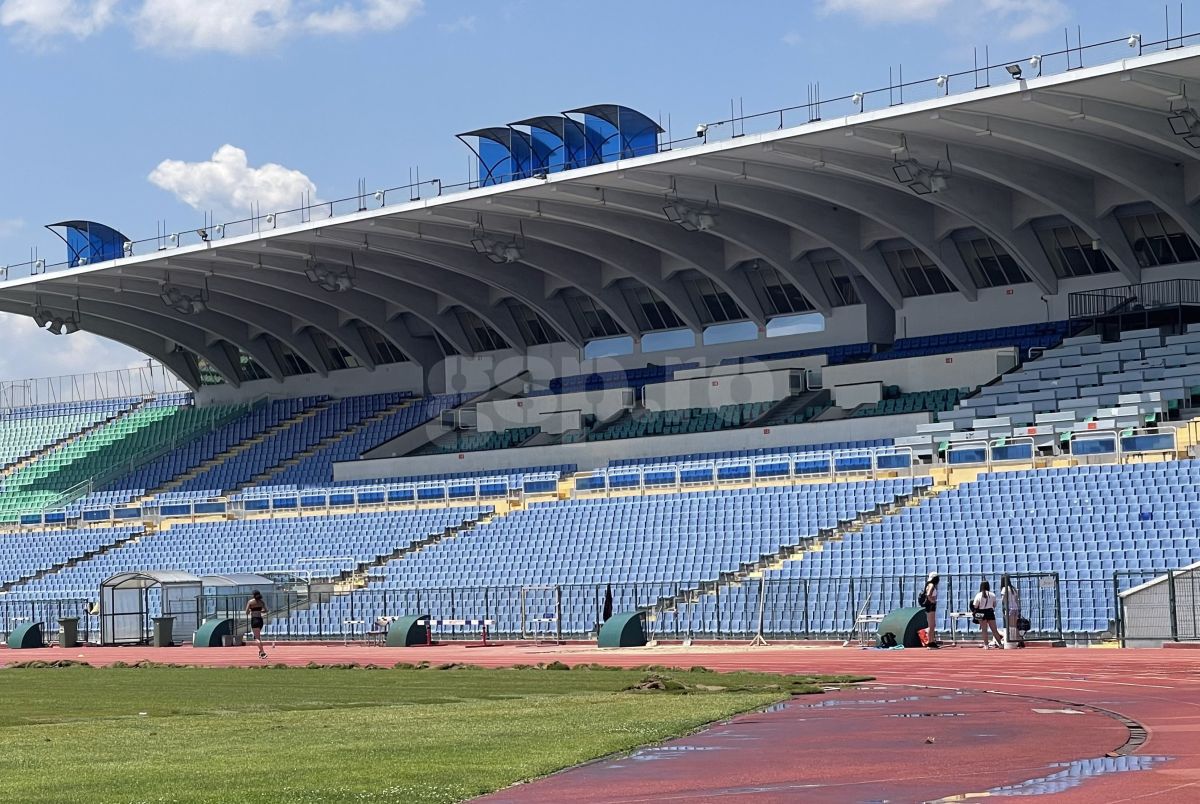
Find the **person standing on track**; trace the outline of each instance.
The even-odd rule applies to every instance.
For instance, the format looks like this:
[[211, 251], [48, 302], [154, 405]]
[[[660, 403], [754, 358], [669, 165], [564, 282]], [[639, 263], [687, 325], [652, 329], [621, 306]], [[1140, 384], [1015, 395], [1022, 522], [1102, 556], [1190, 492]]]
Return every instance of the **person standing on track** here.
[[1001, 578], [1001, 586], [1000, 595], [1002, 607], [1002, 611], [1006, 625], [1004, 639], [1004, 647], [1010, 649], [1024, 647], [1024, 641], [1021, 636], [1021, 631], [1019, 623], [1022, 615], [1020, 593], [1008, 574], [1004, 573]]
[[918, 602], [924, 608], [927, 618], [927, 648], [936, 649], [941, 647], [937, 639], [936, 628], [938, 588], [941, 576], [935, 571], [929, 574], [924, 588]]
[[989, 627], [995, 639], [996, 647], [1003, 647], [1001, 636], [997, 628], [995, 612], [997, 605], [997, 597], [990, 589], [990, 583], [986, 580], [982, 580], [977, 594], [972, 601], [971, 608], [973, 618], [980, 624], [982, 639], [982, 646], [985, 650], [990, 647]]
[[259, 590], [254, 590], [251, 597], [246, 606], [245, 613], [249, 616], [252, 634], [258, 645], [259, 651], [259, 658], [266, 658], [267, 654], [264, 649], [262, 639], [262, 631], [268, 610]]

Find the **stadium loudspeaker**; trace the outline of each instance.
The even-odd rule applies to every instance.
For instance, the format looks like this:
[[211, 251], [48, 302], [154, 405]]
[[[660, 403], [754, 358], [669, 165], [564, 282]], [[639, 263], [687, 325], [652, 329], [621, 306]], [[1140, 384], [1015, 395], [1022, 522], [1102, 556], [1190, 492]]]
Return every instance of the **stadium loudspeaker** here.
[[429, 629], [428, 622], [431, 617], [427, 614], [400, 617], [391, 622], [388, 629], [385, 643], [386, 647], [403, 647], [424, 646], [429, 644]]
[[646, 645], [646, 638], [643, 630], [640, 612], [615, 613], [601, 628], [598, 637], [598, 647], [603, 648], [630, 647], [640, 647]]
[[926, 627], [928, 623], [925, 611], [922, 607], [911, 607], [898, 609], [886, 615], [879, 625], [878, 632], [880, 640], [885, 633], [891, 633], [895, 638], [897, 645], [901, 645], [906, 648], [916, 648], [921, 646], [919, 630]]
[[221, 647], [224, 645], [224, 638], [233, 636], [235, 623], [232, 619], [215, 618], [206, 621], [194, 632], [192, 642], [195, 648]]
[[43, 639], [42, 622], [27, 622], [16, 627], [10, 634], [7, 640], [7, 648], [12, 649], [27, 649], [40, 648], [44, 646]]

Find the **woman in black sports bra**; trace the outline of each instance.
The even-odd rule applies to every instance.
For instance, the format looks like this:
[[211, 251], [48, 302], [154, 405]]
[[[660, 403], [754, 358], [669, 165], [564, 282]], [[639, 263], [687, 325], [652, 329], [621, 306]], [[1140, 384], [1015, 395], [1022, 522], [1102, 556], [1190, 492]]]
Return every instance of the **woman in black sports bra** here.
[[251, 598], [246, 605], [245, 612], [250, 618], [250, 624], [254, 639], [257, 641], [259, 649], [259, 658], [267, 658], [262, 641], [262, 630], [264, 626], [264, 619], [267, 613], [267, 608], [261, 594], [258, 590], [253, 590]]

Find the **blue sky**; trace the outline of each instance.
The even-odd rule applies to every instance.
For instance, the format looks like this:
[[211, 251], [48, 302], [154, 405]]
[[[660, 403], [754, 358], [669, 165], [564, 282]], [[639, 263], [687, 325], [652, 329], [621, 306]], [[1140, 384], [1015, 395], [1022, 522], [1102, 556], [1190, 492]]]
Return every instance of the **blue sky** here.
[[[971, 67], [973, 47], [989, 45], [993, 62], [1062, 48], [1064, 26], [1082, 25], [1084, 42], [1142, 32], [1147, 41], [1164, 38], [1163, 6], [1146, 0], [745, 0], [740, 3], [668, 0], [590, 4], [567, 0], [0, 0], [0, 69], [5, 117], [0, 166], [0, 264], [24, 262], [34, 246], [50, 262], [62, 261], [65, 249], [41, 225], [68, 218], [98, 219], [136, 239], [155, 235], [158, 220], [172, 231], [198, 228], [206, 210], [241, 218], [255, 199], [267, 210], [295, 205], [304, 190], [323, 200], [351, 195], [362, 176], [370, 189], [405, 184], [411, 168], [448, 182], [466, 179], [469, 152], [452, 136], [460, 131], [599, 102], [622, 102], [671, 123], [675, 137], [685, 136], [700, 121], [727, 117], [731, 98], [742, 98], [747, 112], [803, 103], [810, 83], [819, 81], [824, 98], [887, 85], [889, 67], [901, 67], [907, 80]], [[137, 354], [82, 333], [50, 343], [30, 320], [0, 317], [9, 348], [0, 353], [0, 379], [120, 367], [137, 362]], [[1188, 29], [1200, 29], [1200, 0], [1186, 0], [1184, 14]]]

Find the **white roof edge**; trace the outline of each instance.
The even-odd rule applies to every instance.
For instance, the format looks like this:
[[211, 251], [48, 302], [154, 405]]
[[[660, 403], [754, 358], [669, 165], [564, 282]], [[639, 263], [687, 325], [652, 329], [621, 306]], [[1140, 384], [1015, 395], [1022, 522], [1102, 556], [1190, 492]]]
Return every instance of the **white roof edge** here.
[[[1127, 596], [1164, 583], [1168, 580], [1168, 574], [1163, 574], [1149, 581], [1143, 583], [1124, 591], [1119, 592], [1119, 597], [1123, 598]], [[1200, 570], [1200, 562], [1197, 562], [1178, 569], [1169, 571], [1171, 574], [1175, 574], [1187, 572], [1192, 572]]]
[[788, 128], [672, 150], [550, 174], [544, 179], [524, 179], [323, 219], [241, 236], [96, 263], [0, 282], [0, 289], [15, 288], [47, 281], [57, 281], [95, 272], [154, 263], [175, 256], [194, 256], [229, 245], [251, 244], [289, 235], [315, 233], [325, 227], [378, 219], [449, 204], [453, 204], [586, 178], [619, 173], [626, 170], [737, 150], [754, 145], [765, 145], [803, 135], [869, 124], [1057, 86], [1200, 57], [1200, 45], [1193, 45], [1050, 75], [1027, 79], [911, 103], [808, 123]]

